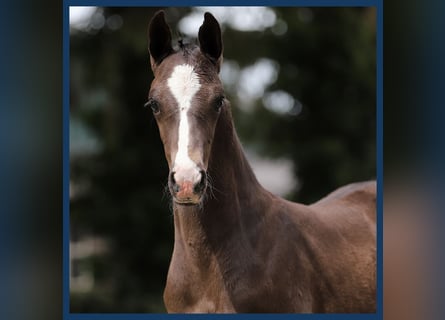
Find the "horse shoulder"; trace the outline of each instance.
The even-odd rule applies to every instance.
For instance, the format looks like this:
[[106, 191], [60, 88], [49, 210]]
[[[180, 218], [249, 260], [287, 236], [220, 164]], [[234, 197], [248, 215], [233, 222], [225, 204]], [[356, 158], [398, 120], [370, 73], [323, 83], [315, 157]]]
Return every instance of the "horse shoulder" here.
[[314, 297], [314, 308], [323, 312], [329, 312], [341, 310], [345, 312], [373, 312], [375, 308], [375, 296], [376, 220], [376, 186], [375, 182], [362, 182], [348, 185], [338, 189], [319, 201], [306, 207], [304, 218], [298, 217], [300, 231], [304, 236], [306, 244], [305, 248], [313, 268], [320, 277], [318, 287], [315, 291], [319, 298]]

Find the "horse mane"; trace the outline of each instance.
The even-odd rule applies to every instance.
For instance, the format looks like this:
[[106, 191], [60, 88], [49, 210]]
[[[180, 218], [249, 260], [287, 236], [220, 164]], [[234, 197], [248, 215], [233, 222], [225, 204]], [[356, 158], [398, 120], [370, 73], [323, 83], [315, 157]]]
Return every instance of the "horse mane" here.
[[183, 38], [179, 38], [181, 39], [178, 39], [178, 44], [180, 49], [183, 49], [185, 45], [184, 43], [184, 39]]
[[178, 51], [182, 51], [183, 55], [186, 56], [190, 55], [192, 51], [196, 49], [197, 47], [197, 45], [192, 43], [186, 42], [185, 41], [182, 37], [177, 40], [179, 49]]

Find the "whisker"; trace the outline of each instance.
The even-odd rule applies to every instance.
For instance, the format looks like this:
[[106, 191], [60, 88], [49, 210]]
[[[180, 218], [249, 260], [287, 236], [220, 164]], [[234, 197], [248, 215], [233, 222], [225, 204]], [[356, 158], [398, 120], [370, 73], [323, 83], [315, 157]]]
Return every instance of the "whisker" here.
[[168, 187], [168, 182], [163, 185], [162, 200], [167, 200], [168, 208], [171, 213], [173, 217], [173, 198], [170, 192], [169, 185]]
[[219, 194], [224, 195], [224, 192], [220, 190], [214, 186], [214, 180], [210, 174], [207, 174], [207, 182], [210, 188], [211, 194], [212, 195], [214, 199], [219, 200], [216, 197], [214, 190], [215, 191], [219, 193]]
[[206, 180], [208, 193], [207, 191], [204, 195], [205, 196], [210, 198], [217, 199], [214, 196], [213, 190], [213, 186], [211, 178], [207, 172], [206, 175]]
[[206, 179], [208, 186], [209, 193], [209, 197], [213, 199], [218, 200], [217, 195], [216, 197], [215, 191], [218, 193], [223, 195], [224, 194], [222, 191], [215, 187], [213, 180], [213, 178], [207, 172], [206, 177]]

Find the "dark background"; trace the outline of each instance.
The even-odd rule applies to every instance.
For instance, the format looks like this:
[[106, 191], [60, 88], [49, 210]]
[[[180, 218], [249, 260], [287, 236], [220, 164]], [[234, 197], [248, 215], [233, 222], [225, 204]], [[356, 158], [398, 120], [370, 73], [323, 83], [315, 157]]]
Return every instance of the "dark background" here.
[[[3, 1], [0, 5], [0, 37], [2, 42], [0, 56], [0, 251], [0, 318], [5, 319], [62, 319], [62, 303], [67, 301], [62, 290], [62, 3], [58, 1]], [[414, 1], [384, 1], [384, 182], [385, 224], [384, 231], [385, 319], [442, 319], [444, 314], [443, 301], [445, 290], [443, 278], [443, 210], [445, 147], [443, 126], [445, 101], [443, 75], [445, 71], [445, 47], [443, 39], [445, 2], [438, 0]], [[386, 207], [395, 194], [401, 194], [402, 210]], [[387, 295], [389, 281], [393, 285], [395, 296]], [[406, 237], [398, 238], [397, 229], [405, 233]], [[420, 200], [421, 207], [410, 205]], [[404, 253], [406, 259], [400, 259], [400, 252]], [[394, 273], [387, 272], [392, 266]], [[409, 219], [411, 228], [405, 224]], [[396, 261], [388, 262], [392, 256]]]
[[[164, 195], [168, 171], [156, 124], [149, 110], [143, 109], [152, 75], [149, 65], [146, 36], [148, 21], [158, 8], [99, 8], [84, 31], [72, 30], [70, 42], [70, 224], [72, 247], [71, 312], [164, 312], [162, 294], [173, 243], [173, 224], [168, 197]], [[261, 31], [241, 31], [223, 23], [224, 62], [242, 70], [266, 57], [277, 73], [276, 81], [265, 87], [265, 93], [244, 101], [236, 89], [254, 81], [255, 74], [225, 84], [227, 94], [231, 102], [237, 130], [244, 145], [266, 158], [286, 157], [294, 163], [294, 173], [299, 185], [286, 194], [287, 199], [308, 203], [349, 182], [376, 178], [376, 10], [372, 8], [272, 8], [277, 21]], [[263, 97], [277, 90], [284, 90], [296, 100], [281, 114], [264, 106]], [[176, 24], [193, 8], [166, 8], [166, 16], [174, 34], [179, 34]], [[91, 252], [83, 256], [81, 246], [91, 246]], [[107, 251], [99, 250], [103, 239], [106, 243]], [[121, 27], [114, 30], [113, 21], [120, 21]], [[82, 281], [94, 281], [91, 285], [82, 286]], [[96, 21], [105, 21], [102, 28]], [[252, 105], [247, 109], [243, 103]]]

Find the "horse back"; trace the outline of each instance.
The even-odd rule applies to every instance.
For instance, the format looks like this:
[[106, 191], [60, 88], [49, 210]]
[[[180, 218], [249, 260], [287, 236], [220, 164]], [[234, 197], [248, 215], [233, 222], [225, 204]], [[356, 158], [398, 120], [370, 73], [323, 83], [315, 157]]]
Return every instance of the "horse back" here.
[[375, 224], [376, 220], [376, 181], [368, 181], [362, 182], [352, 183], [339, 188], [320, 200], [309, 206], [316, 210], [326, 214], [336, 215], [337, 211], [344, 212], [346, 207], [354, 211], [359, 211], [373, 223]]

